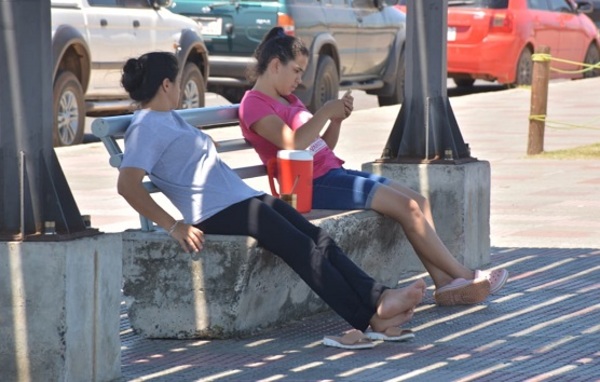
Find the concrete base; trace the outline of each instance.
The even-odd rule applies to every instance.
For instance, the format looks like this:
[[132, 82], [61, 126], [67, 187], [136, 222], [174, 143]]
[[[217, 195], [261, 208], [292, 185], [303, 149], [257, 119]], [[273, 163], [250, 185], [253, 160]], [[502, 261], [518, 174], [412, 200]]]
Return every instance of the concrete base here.
[[[396, 181], [420, 193], [429, 199], [436, 227], [438, 234], [450, 251], [461, 263], [471, 268], [478, 268], [490, 262], [490, 164], [486, 161], [476, 161], [462, 164], [435, 164], [381, 163], [365, 163], [362, 167], [363, 171], [374, 173]], [[416, 266], [424, 270], [418, 258], [414, 257], [410, 267]]]
[[[131, 324], [135, 331], [145, 337], [154, 338], [226, 338], [249, 335], [261, 329], [298, 319], [328, 308], [282, 260], [258, 247], [255, 240], [240, 236], [207, 235], [204, 248], [198, 260], [194, 260], [179, 248], [179, 244], [165, 234], [136, 231], [123, 232], [123, 254], [124, 294], [130, 299], [129, 316]], [[406, 254], [414, 253], [398, 224], [372, 211], [359, 211], [345, 212], [320, 210], [311, 212], [307, 217], [327, 230], [352, 259], [375, 279], [389, 286], [396, 286], [402, 272], [408, 271]]]
[[120, 234], [103, 234], [96, 236], [69, 241], [53, 242], [0, 242], [0, 380], [5, 381], [110, 381], [120, 377], [120, 312], [122, 272]]

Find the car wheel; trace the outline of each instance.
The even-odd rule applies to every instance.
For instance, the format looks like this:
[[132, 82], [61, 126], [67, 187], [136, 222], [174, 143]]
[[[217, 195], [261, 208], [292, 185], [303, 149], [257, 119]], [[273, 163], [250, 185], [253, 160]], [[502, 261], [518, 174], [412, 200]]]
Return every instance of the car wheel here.
[[312, 98], [310, 103], [307, 107], [310, 111], [314, 113], [324, 105], [327, 101], [338, 98], [339, 88], [339, 77], [335, 62], [330, 56], [324, 55], [319, 58], [313, 92]]
[[473, 86], [474, 85], [475, 79], [471, 78], [453, 78], [453, 80], [457, 87], [464, 88], [468, 88]]
[[188, 62], [184, 67], [181, 83], [181, 93], [180, 108], [185, 109], [203, 107], [205, 106], [205, 92], [203, 76], [198, 67], [194, 63]]
[[85, 128], [85, 112], [84, 93], [81, 84], [75, 75], [67, 70], [58, 75], [54, 83], [53, 92], [53, 113], [54, 117], [53, 138], [53, 142], [54, 146], [66, 146], [78, 144], [82, 142]]
[[514, 81], [513, 86], [531, 85], [532, 81], [533, 62], [532, 61], [532, 53], [527, 47], [522, 51], [518, 60], [517, 67], [515, 82]]
[[399, 60], [398, 67], [395, 80], [395, 86], [393, 94], [390, 96], [378, 96], [378, 100], [379, 106], [386, 106], [398, 104], [402, 103], [404, 100], [404, 93], [405, 71], [405, 64], [404, 51], [402, 51]]
[[[588, 49], [585, 56], [584, 63], [591, 65], [596, 65], [600, 63], [600, 51], [596, 46], [592, 44]], [[583, 76], [585, 78], [590, 78], [600, 76], [600, 68], [595, 68], [592, 70], [584, 71]]]

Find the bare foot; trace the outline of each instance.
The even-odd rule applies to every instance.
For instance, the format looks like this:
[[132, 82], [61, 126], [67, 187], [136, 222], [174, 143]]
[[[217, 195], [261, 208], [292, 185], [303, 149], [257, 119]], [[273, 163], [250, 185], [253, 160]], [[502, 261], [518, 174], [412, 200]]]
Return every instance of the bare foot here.
[[386, 319], [381, 318], [376, 314], [372, 317], [369, 323], [373, 331], [380, 332], [385, 332], [388, 328], [395, 327], [400, 327], [411, 319], [414, 313], [414, 309], [410, 309], [406, 311], [401, 313], [400, 313], [393, 317]]
[[403, 313], [414, 309], [421, 301], [425, 292], [426, 286], [424, 280], [419, 279], [408, 286], [400, 289], [386, 289], [382, 294], [378, 302], [376, 314], [381, 319], [391, 319]]

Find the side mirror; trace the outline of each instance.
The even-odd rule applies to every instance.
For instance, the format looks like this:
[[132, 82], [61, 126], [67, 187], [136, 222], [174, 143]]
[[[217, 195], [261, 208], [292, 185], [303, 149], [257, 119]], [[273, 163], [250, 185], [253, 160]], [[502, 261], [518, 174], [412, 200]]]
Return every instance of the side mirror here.
[[154, 9], [158, 9], [162, 7], [168, 7], [172, 4], [172, 0], [147, 0], [149, 5], [153, 7]]
[[594, 9], [593, 4], [590, 2], [586, 0], [577, 0], [576, 3], [576, 10], [581, 13], [591, 13]]

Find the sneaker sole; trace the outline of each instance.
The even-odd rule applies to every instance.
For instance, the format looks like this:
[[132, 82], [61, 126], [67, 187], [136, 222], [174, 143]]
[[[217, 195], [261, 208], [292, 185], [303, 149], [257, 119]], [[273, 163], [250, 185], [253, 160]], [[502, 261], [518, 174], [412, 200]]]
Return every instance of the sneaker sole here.
[[445, 291], [438, 294], [436, 292], [434, 295], [435, 300], [438, 305], [443, 306], [466, 305], [470, 305], [479, 303], [485, 300], [490, 295], [490, 282], [486, 279], [476, 281], [471, 284], [461, 288]]

